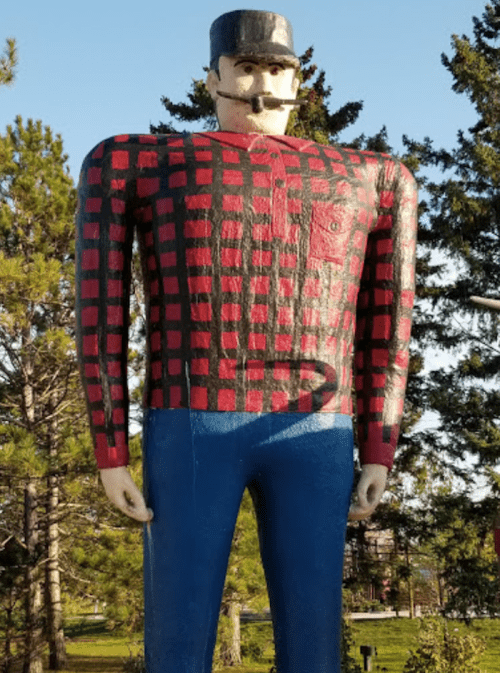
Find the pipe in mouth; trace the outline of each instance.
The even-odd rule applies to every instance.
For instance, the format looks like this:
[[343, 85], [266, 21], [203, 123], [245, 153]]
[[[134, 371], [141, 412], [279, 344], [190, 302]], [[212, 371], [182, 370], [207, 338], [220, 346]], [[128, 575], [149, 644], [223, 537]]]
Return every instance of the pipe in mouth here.
[[272, 109], [276, 109], [284, 105], [301, 106], [307, 104], [307, 101], [303, 100], [277, 98], [270, 96], [257, 95], [251, 96], [239, 96], [220, 91], [217, 91], [217, 94], [223, 97], [234, 100], [250, 104], [254, 113], [261, 113], [265, 108]]

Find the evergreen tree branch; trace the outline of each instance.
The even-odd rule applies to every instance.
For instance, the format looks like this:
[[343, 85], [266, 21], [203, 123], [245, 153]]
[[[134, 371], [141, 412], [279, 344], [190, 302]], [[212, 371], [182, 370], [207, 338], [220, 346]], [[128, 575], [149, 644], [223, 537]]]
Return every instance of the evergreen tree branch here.
[[13, 83], [15, 76], [15, 70], [18, 64], [18, 57], [16, 43], [14, 38], [7, 38], [5, 48], [3, 54], [0, 58], [0, 85], [5, 85], [9, 86]]

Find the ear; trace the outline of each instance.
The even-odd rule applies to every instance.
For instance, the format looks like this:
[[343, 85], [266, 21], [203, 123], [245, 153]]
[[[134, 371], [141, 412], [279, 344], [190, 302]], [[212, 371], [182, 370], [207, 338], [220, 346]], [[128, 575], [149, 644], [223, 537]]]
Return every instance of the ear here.
[[296, 97], [300, 83], [300, 81], [296, 74], [295, 76], [292, 85], [292, 90], [294, 97]]
[[220, 85], [220, 80], [218, 74], [214, 70], [210, 70], [207, 76], [206, 81], [206, 86], [213, 100], [215, 101], [217, 97], [217, 90]]

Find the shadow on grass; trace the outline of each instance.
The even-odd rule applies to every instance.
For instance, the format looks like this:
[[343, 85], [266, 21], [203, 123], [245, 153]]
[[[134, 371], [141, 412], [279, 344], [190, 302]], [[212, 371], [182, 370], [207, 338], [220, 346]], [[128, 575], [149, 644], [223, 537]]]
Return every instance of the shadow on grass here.
[[[95, 657], [75, 655], [68, 655], [66, 668], [59, 673], [123, 673], [124, 665], [124, 659], [121, 657]], [[22, 673], [23, 667], [21, 662], [16, 662], [11, 669], [13, 673]], [[43, 671], [48, 673], [48, 658], [45, 654], [43, 658]]]
[[68, 655], [67, 668], [66, 667], [67, 673], [122, 673], [124, 666], [124, 659], [121, 657], [89, 657], [78, 655]]
[[64, 624], [64, 633], [66, 637], [70, 639], [79, 638], [98, 638], [109, 637], [111, 633], [106, 627], [106, 622], [103, 620], [94, 621], [86, 620], [72, 620]]

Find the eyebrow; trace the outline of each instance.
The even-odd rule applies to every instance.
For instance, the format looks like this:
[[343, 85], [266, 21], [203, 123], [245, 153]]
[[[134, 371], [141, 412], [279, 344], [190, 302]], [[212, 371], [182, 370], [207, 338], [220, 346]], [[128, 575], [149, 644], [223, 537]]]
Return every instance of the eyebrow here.
[[246, 63], [250, 63], [255, 65], [259, 65], [261, 63], [265, 63], [269, 66], [277, 66], [283, 69], [285, 69], [283, 63], [279, 62], [269, 62], [262, 60], [255, 59], [249, 58], [245, 58], [237, 61], [234, 65], [234, 67], [236, 67], [241, 64]]

